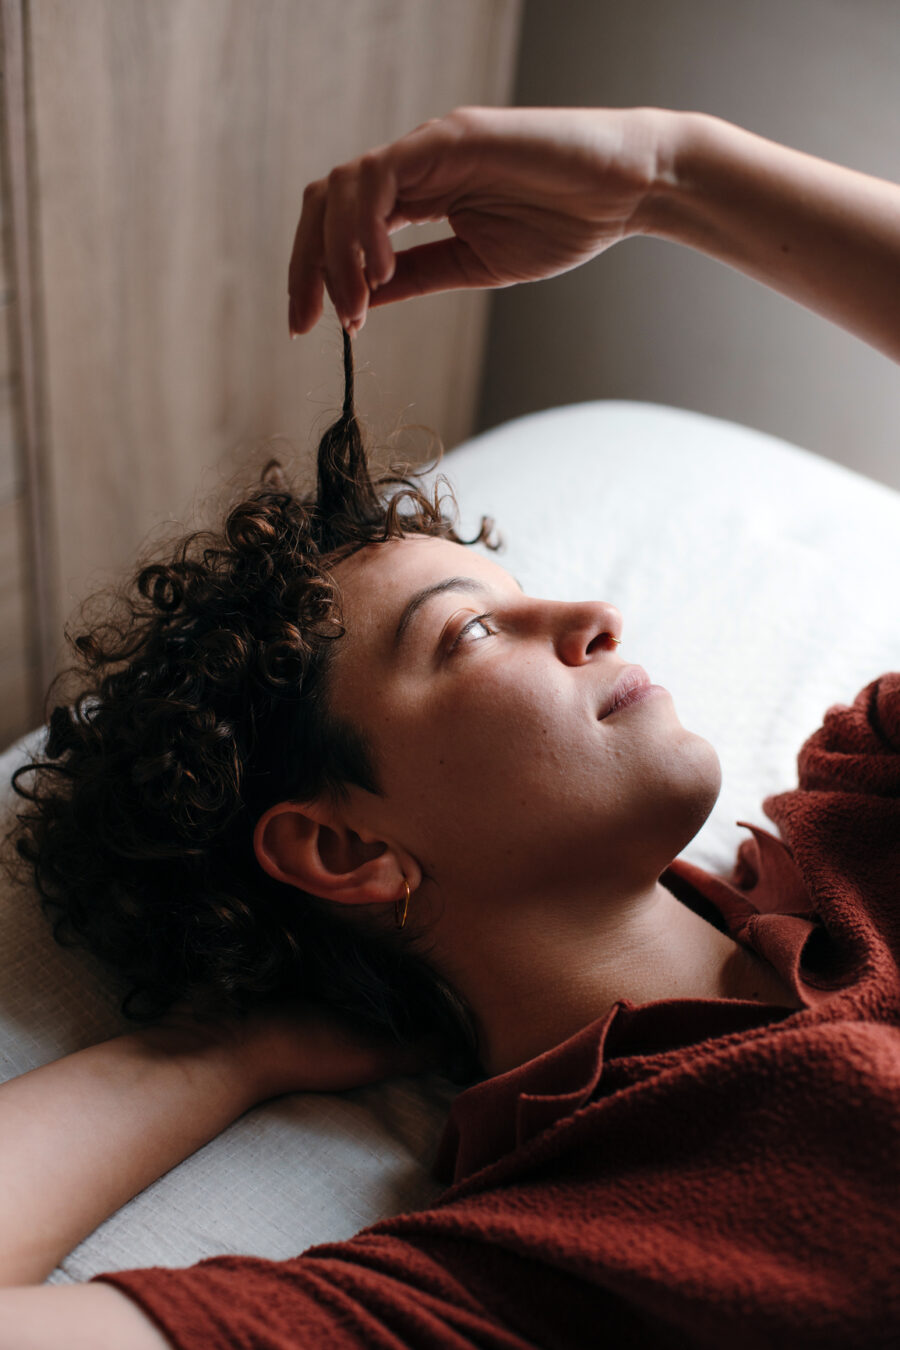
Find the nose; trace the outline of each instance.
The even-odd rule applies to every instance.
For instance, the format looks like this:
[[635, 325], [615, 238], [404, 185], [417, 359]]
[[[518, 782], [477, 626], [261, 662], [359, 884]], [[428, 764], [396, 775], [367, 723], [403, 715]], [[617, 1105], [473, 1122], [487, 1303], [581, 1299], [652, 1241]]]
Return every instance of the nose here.
[[554, 617], [557, 656], [567, 665], [582, 665], [594, 660], [605, 651], [615, 650], [616, 642], [621, 640], [623, 628], [623, 617], [619, 610], [607, 601], [573, 603], [559, 602], [557, 606], [558, 613]]

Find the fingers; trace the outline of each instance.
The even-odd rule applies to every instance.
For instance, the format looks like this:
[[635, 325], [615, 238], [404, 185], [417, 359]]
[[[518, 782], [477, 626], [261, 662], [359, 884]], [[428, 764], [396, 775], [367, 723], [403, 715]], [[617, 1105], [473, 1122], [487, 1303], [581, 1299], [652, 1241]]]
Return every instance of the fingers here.
[[360, 162], [357, 210], [359, 241], [365, 256], [366, 273], [370, 288], [374, 290], [388, 282], [394, 274], [394, 255], [389, 238], [390, 229], [398, 226], [396, 209], [397, 181], [389, 163], [382, 156], [372, 153], [364, 156]]
[[361, 327], [368, 307], [369, 289], [364, 266], [365, 260], [359, 233], [358, 176], [355, 165], [337, 167], [329, 176], [327, 197], [323, 224], [324, 244], [325, 284], [343, 327]]
[[[374, 284], [393, 273], [393, 253], [388, 238], [393, 190], [377, 180], [373, 167], [367, 164], [361, 175], [356, 163], [335, 168], [326, 180], [317, 180], [306, 188], [289, 267], [289, 327], [292, 335], [309, 332], [322, 316], [325, 287], [343, 325], [352, 331], [362, 326], [369, 301], [369, 279], [374, 276]], [[360, 227], [359, 195], [361, 187], [370, 201], [388, 202], [378, 223], [369, 220], [363, 243]]]
[[353, 332], [363, 325], [371, 294], [393, 278], [395, 263], [389, 235], [411, 221], [399, 202], [398, 173], [418, 178], [429, 158], [422, 134], [431, 135], [431, 122], [393, 144], [381, 147], [332, 170], [327, 179], [316, 180], [306, 188], [289, 266], [288, 287], [290, 297], [289, 322], [292, 334], [309, 333], [322, 315], [324, 286], [327, 290], [343, 325]]

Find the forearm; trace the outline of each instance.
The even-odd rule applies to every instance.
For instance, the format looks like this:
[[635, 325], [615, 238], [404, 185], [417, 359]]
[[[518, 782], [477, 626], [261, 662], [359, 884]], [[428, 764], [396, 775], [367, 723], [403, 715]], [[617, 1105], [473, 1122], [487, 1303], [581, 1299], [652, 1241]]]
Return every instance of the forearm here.
[[228, 1124], [259, 1102], [296, 1091], [337, 1092], [395, 1075], [418, 1073], [431, 1065], [439, 1043], [434, 1037], [401, 1046], [391, 1037], [365, 1030], [318, 1006], [294, 1001], [216, 1023], [198, 1022], [188, 1013], [170, 1012], [162, 1023], [81, 1051], [0, 1086], [0, 1286], [40, 1283], [78, 1242], [141, 1190], [221, 1132]]
[[0, 1285], [40, 1283], [76, 1244], [128, 1200], [220, 1132], [260, 1098], [260, 1088], [228, 1045], [168, 1028], [157, 1028], [113, 1039], [16, 1078], [0, 1087]]
[[839, 325], [900, 362], [900, 186], [790, 149], [706, 114], [661, 112], [660, 176], [641, 213], [641, 232], [686, 244], [732, 266]]

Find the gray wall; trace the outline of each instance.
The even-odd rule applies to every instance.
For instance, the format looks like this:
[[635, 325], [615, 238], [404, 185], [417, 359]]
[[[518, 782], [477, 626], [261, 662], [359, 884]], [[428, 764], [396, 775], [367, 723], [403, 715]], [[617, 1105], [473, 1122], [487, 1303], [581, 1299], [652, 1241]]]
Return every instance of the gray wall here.
[[[730, 268], [681, 246], [654, 239], [631, 239], [564, 277], [495, 293], [478, 429], [547, 406], [596, 398], [628, 398], [696, 409], [770, 432], [900, 488], [900, 367], [853, 337]], [[900, 5], [891, 0], [634, 0], [526, 0], [515, 101], [518, 105], [656, 106], [707, 111], [792, 147], [900, 182]]]

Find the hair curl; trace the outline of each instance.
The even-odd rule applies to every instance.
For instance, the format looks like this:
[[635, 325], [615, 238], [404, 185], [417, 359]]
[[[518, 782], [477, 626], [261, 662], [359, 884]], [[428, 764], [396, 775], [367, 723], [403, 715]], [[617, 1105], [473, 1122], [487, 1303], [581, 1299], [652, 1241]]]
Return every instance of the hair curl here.
[[83, 944], [131, 985], [121, 1007], [131, 1019], [153, 1019], [185, 997], [203, 1014], [239, 1013], [270, 999], [290, 994], [327, 1004], [402, 1041], [431, 1032], [446, 1046], [444, 1068], [460, 1082], [480, 1072], [473, 1020], [463, 1001], [401, 934], [372, 934], [342, 920], [336, 907], [267, 875], [253, 853], [253, 826], [272, 803], [342, 794], [350, 783], [378, 792], [378, 769], [361, 733], [329, 713], [327, 672], [334, 643], [344, 634], [333, 565], [359, 548], [410, 534], [495, 546], [487, 518], [473, 541], [459, 538], [452, 490], [448, 515], [437, 484], [429, 498], [411, 478], [390, 473], [373, 480], [353, 405], [352, 352], [344, 333], [344, 411], [319, 442], [316, 491], [300, 496], [277, 460], [269, 460], [256, 487], [228, 511], [222, 531], [196, 531], [177, 543], [167, 559], [148, 562], [110, 596], [107, 616], [91, 631], [65, 635], [80, 659], [60, 675], [77, 675], [80, 690], [70, 702], [52, 708], [45, 750], [14, 773], [13, 788], [32, 805], [17, 815], [16, 850], [29, 863], [58, 942]]

